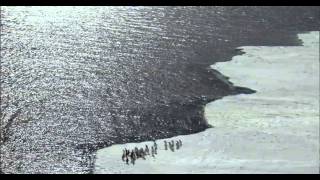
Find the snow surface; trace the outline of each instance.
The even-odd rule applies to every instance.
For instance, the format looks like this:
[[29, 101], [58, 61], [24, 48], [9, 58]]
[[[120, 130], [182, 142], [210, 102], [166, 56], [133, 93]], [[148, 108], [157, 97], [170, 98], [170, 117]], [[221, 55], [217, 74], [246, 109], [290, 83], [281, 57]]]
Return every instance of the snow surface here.
[[[144, 147], [146, 143], [150, 146], [154, 142], [131, 143], [111, 146], [98, 151], [95, 166], [95, 173], [319, 173], [319, 31], [298, 35], [303, 42], [303, 46], [274, 47], [258, 46], [251, 46], [241, 47], [246, 54], [233, 57], [232, 61], [217, 63], [211, 66], [230, 78], [231, 82], [238, 86], [248, 87], [257, 91], [257, 93], [231, 96], [209, 103], [205, 108], [205, 115], [209, 123], [215, 127], [200, 133], [175, 137], [167, 139], [157, 140], [159, 151], [155, 158], [148, 156], [146, 160], [138, 159], [135, 165], [127, 165], [121, 160], [122, 148]], [[165, 151], [163, 141], [182, 139], [183, 146], [175, 152]]]

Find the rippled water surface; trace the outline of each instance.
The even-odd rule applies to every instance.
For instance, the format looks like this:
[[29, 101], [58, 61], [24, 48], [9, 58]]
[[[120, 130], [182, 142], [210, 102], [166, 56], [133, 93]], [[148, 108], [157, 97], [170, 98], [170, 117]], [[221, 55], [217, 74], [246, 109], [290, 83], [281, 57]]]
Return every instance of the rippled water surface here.
[[[319, 7], [313, 7], [1, 7], [1, 110], [3, 118], [1, 120], [1, 134], [4, 139], [1, 145], [1, 168], [3, 172], [12, 173], [86, 173], [91, 171], [94, 159], [94, 150], [112, 144], [155, 139], [198, 132], [209, 127], [203, 116], [203, 105], [210, 101], [230, 94], [251, 93], [250, 89], [235, 87], [221, 74], [209, 69], [209, 65], [219, 61], [226, 61], [239, 52], [236, 47], [246, 45], [298, 45], [296, 33], [308, 30], [317, 30], [319, 26]], [[10, 119], [15, 113], [17, 117], [11, 123]]]

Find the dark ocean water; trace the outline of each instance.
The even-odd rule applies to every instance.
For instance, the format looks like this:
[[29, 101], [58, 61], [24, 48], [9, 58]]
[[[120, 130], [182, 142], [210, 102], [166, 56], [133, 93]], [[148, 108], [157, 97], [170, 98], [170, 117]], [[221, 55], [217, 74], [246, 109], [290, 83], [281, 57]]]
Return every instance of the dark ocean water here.
[[[235, 47], [249, 45], [300, 45], [296, 33], [320, 29], [320, 7], [1, 7], [1, 116], [1, 134], [6, 139], [1, 145], [1, 170], [7, 173], [87, 173], [92, 170], [95, 150], [112, 144], [156, 139], [199, 132], [209, 127], [203, 116], [203, 107], [206, 103], [230, 94], [251, 93], [255, 91], [246, 88], [234, 87], [221, 73], [208, 69], [215, 62], [231, 60], [232, 56], [242, 53]], [[11, 124], [7, 125], [11, 115], [20, 112]]]

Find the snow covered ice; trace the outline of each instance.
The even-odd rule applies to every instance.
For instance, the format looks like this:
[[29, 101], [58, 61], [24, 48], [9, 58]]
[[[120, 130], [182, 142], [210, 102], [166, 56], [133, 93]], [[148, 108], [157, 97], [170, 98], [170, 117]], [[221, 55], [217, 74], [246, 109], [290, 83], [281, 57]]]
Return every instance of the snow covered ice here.
[[[231, 96], [209, 103], [205, 108], [205, 115], [208, 121], [215, 128], [210, 128], [205, 131], [196, 134], [173, 137], [173, 138], [157, 140], [158, 146], [158, 154], [154, 157], [148, 156], [146, 160], [138, 159], [135, 165], [126, 165], [121, 159], [123, 148], [144, 147], [147, 143], [150, 147], [154, 142], [131, 143], [111, 146], [98, 151], [95, 166], [95, 173], [319, 173], [319, 32], [311, 32], [297, 35], [303, 42], [303, 46], [275, 46], [271, 47], [263, 46], [249, 46], [241, 47], [246, 54], [233, 57], [232, 61], [217, 63], [211, 66], [226, 76], [230, 77], [230, 81], [236, 85], [250, 88], [257, 91], [256, 93]], [[179, 140], [180, 138], [183, 143], [182, 147], [177, 151], [164, 150], [164, 140]]]

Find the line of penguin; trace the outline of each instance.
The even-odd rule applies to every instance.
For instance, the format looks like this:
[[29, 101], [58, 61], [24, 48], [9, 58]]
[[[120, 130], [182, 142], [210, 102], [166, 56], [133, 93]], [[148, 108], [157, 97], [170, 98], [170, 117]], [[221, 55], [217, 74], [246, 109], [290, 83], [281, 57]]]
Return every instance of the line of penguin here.
[[[150, 156], [155, 157], [155, 155], [157, 155], [158, 146], [156, 142], [154, 141], [153, 145], [151, 147], [151, 152], [148, 145], [145, 145], [145, 148], [139, 148], [135, 147], [135, 148], [130, 150], [125, 148], [124, 150], [123, 148], [122, 161], [124, 161], [128, 166], [131, 162], [132, 165], [134, 165], [136, 160], [140, 158], [144, 160], [146, 159], [146, 156], [152, 155]], [[165, 139], [164, 144], [164, 149], [166, 150], [170, 149], [173, 153], [175, 150], [179, 150], [182, 146], [182, 141], [180, 140], [175, 141], [173, 140], [167, 142]]]

